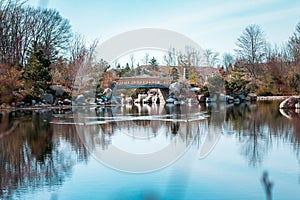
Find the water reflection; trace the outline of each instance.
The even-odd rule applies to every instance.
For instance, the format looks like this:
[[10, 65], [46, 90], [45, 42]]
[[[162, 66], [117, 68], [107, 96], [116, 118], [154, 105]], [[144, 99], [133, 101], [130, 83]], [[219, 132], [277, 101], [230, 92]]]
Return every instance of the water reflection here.
[[53, 111], [22, 111], [18, 112], [1, 113], [0, 155], [0, 198], [10, 198], [19, 193], [13, 193], [24, 189], [28, 189], [33, 190], [40, 187], [59, 185], [63, 183], [66, 177], [71, 174], [71, 167], [80, 161], [86, 161], [88, 156], [87, 152], [76, 134], [74, 134], [74, 126], [60, 126], [51, 124]]
[[269, 180], [269, 176], [267, 171], [265, 171], [262, 176], [261, 181], [263, 185], [266, 195], [266, 199], [268, 200], [272, 200], [272, 191], [274, 184], [274, 183]]
[[255, 166], [261, 164], [264, 158], [268, 151], [273, 145], [273, 143], [283, 142], [287, 142], [296, 146], [295, 150], [298, 155], [299, 153], [299, 146], [300, 142], [297, 131], [294, 124], [289, 122], [289, 120], [283, 117], [280, 114], [278, 110], [278, 102], [268, 102], [259, 106], [250, 104], [241, 107], [241, 106], [228, 109], [226, 113], [226, 118], [232, 123], [234, 128], [236, 131], [236, 136], [243, 145], [241, 149], [241, 154], [245, 156], [248, 161], [250, 165]]
[[[22, 191], [34, 190], [45, 187], [51, 187], [63, 184], [67, 177], [72, 175], [72, 167], [79, 162], [88, 162], [89, 154], [84, 145], [88, 144], [92, 152], [99, 148], [103, 151], [109, 151], [110, 147], [115, 144], [120, 136], [125, 134], [132, 140], [146, 141], [158, 138], [160, 134], [164, 136], [160, 140], [175, 144], [193, 145], [197, 148], [201, 148], [203, 144], [203, 138], [205, 134], [213, 136], [218, 134], [235, 139], [240, 147], [239, 154], [246, 159], [246, 165], [253, 167], [259, 167], [264, 161], [270, 150], [277, 144], [289, 144], [300, 163], [300, 119], [296, 117], [292, 120], [283, 117], [278, 110], [279, 102], [257, 103], [259, 104], [246, 104], [236, 105], [218, 104], [186, 106], [159, 106], [155, 105], [149, 106], [133, 105], [108, 107], [86, 108], [70, 111], [53, 110], [43, 111], [20, 111], [0, 114], [0, 198], [8, 198], [22, 196]], [[77, 117], [85, 121], [80, 125], [74, 126], [74, 120]], [[199, 118], [205, 114], [209, 116], [204, 123], [200, 120], [192, 121]], [[151, 149], [143, 148], [142, 153], [151, 151]], [[125, 144], [124, 148], [128, 151], [133, 151]], [[76, 132], [85, 133], [86, 138]]]
[[265, 156], [270, 148], [272, 148], [274, 142], [278, 143], [284, 142], [292, 144], [296, 153], [299, 157], [300, 137], [300, 118], [295, 118], [292, 120], [287, 119], [281, 115], [278, 109], [279, 102], [274, 101], [272, 102], [267, 102], [256, 104], [239, 104], [241, 105], [212, 104], [207, 107], [206, 108], [210, 117], [209, 123], [210, 127], [220, 127], [223, 135], [234, 135], [242, 145], [241, 150], [241, 155], [243, 155], [251, 166], [255, 166], [260, 165], [263, 161]]
[[185, 106], [169, 105], [164, 106], [156, 105], [151, 106], [136, 104], [135, 105], [104, 107], [98, 107], [94, 109], [83, 110], [75, 115], [74, 119], [77, 125], [77, 132], [95, 158], [107, 165], [118, 170], [134, 173], [139, 173], [157, 170], [165, 167], [179, 158], [193, 142], [200, 129], [198, 128], [203, 124], [199, 121], [205, 120], [204, 114], [197, 109]]

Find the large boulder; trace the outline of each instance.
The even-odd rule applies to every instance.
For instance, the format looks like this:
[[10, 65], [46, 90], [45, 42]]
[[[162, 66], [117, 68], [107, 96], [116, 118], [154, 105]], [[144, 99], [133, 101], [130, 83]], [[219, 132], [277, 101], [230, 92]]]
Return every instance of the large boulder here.
[[45, 93], [47, 94], [43, 94], [41, 98], [42, 101], [48, 104], [53, 104], [54, 100], [54, 98], [52, 94], [51, 94]]
[[82, 95], [78, 95], [75, 99], [76, 103], [85, 103], [86, 98], [85, 97], [85, 96], [81, 94]]
[[206, 96], [204, 95], [199, 95], [197, 96], [199, 103], [205, 103], [206, 101]]
[[179, 82], [174, 82], [176, 83], [172, 83], [169, 87], [169, 93], [170, 95], [179, 96], [180, 95], [180, 91], [181, 87]]
[[68, 87], [59, 85], [51, 85], [50, 88], [55, 92], [55, 96], [58, 97], [63, 97], [67, 95], [72, 93], [70, 89]]
[[282, 109], [294, 109], [296, 108], [296, 104], [298, 104], [298, 102], [299, 102], [297, 98], [293, 97], [290, 97], [288, 98], [282, 102], [280, 104], [279, 108]]
[[63, 101], [63, 105], [71, 105], [72, 103], [73, 102], [69, 99], [64, 99]]
[[169, 87], [169, 95], [174, 95], [175, 97], [180, 99], [184, 99], [190, 96], [194, 96], [194, 92], [190, 90], [190, 87], [188, 83], [186, 82], [174, 82], [176, 83], [172, 83]]

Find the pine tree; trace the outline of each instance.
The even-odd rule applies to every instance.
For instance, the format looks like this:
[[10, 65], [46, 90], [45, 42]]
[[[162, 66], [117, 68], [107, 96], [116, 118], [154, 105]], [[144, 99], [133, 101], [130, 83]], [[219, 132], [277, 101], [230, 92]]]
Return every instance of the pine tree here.
[[48, 83], [51, 82], [52, 79], [50, 71], [50, 63], [49, 59], [47, 59], [43, 52], [44, 51], [39, 50], [31, 54], [26, 70], [23, 76], [26, 81], [28, 82], [32, 82], [33, 86], [36, 91], [35, 92], [39, 90], [39, 89], [43, 89], [44, 91], [48, 89], [49, 85]]
[[171, 82], [172, 83], [177, 82], [179, 79], [179, 73], [177, 69], [178, 68], [173, 67], [171, 70], [170, 74]]

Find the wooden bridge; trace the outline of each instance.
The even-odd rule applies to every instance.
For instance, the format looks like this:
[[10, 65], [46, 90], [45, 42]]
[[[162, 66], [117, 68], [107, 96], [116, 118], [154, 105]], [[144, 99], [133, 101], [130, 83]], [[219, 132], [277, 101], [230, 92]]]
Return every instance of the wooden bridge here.
[[119, 89], [134, 89], [138, 88], [153, 89], [158, 89], [158, 93], [160, 101], [164, 103], [169, 94], [169, 91], [170, 79], [165, 77], [142, 76], [137, 76], [135, 77], [120, 77], [116, 82], [116, 88]]
[[116, 85], [118, 89], [124, 89], [141, 88], [145, 88], [149, 89], [153, 88], [160, 89], [168, 89], [170, 84], [170, 79], [165, 77], [161, 77], [143, 76], [139, 76], [135, 77], [120, 77], [116, 82], [117, 85]]

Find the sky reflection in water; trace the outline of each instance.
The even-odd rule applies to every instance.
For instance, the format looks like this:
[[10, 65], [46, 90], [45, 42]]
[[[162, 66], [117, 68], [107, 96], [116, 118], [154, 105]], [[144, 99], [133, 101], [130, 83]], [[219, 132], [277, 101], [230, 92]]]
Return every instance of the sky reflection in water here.
[[[298, 119], [291, 121], [281, 116], [277, 109], [278, 102], [266, 103], [260, 102], [256, 105], [233, 106], [215, 105], [206, 108], [197, 106], [189, 109], [195, 112], [207, 113], [210, 117], [205, 122], [209, 130], [220, 130], [220, 138], [209, 155], [202, 159], [198, 158], [205, 136], [196, 134], [190, 148], [173, 164], [160, 170], [150, 173], [136, 174], [120, 172], [107, 167], [98, 162], [86, 149], [82, 140], [76, 132], [75, 125], [59, 124], [55, 122], [74, 122], [72, 112], [68, 111], [59, 113], [59, 111], [20, 112], [1, 114], [0, 163], [0, 198], [43, 199], [205, 199], [267, 199], [261, 179], [264, 171], [268, 171], [269, 179], [273, 182], [272, 195], [274, 199], [295, 199], [300, 196], [299, 169], [299, 153], [300, 139], [298, 129], [299, 123]], [[139, 132], [148, 130], [145, 134], [164, 133], [156, 136], [162, 140], [173, 140], [179, 142], [186, 142], [186, 127], [183, 123], [175, 124], [170, 121], [158, 121], [154, 122], [140, 120], [131, 121], [129, 125], [114, 122], [102, 124], [89, 125], [89, 130], [93, 130], [99, 140], [95, 144], [105, 149], [114, 142], [119, 142], [117, 136], [122, 135], [120, 126], [127, 128], [135, 124], [134, 133], [138, 128]], [[139, 110], [135, 108], [129, 108], [122, 111], [125, 116], [137, 116]], [[151, 115], [153, 108], [149, 110], [143, 110], [142, 115]], [[121, 113], [121, 108], [116, 108], [115, 115]], [[197, 129], [190, 132], [197, 133]]]

